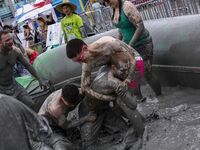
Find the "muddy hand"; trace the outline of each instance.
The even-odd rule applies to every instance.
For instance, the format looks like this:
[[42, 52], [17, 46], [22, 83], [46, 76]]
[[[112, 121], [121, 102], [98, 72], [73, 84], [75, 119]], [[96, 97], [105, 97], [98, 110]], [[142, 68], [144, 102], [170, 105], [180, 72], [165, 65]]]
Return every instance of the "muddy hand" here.
[[39, 83], [40, 88], [44, 90], [46, 90], [48, 86], [48, 81], [44, 81], [40, 80]]
[[126, 83], [121, 83], [123, 84], [119, 84], [116, 90], [116, 92], [117, 96], [124, 97], [128, 89], [128, 87]]

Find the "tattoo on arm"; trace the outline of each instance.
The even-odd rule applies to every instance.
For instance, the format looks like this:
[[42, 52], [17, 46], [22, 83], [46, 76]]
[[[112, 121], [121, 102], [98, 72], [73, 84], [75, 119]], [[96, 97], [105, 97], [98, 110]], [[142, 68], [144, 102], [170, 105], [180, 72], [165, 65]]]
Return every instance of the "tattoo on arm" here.
[[86, 94], [91, 97], [99, 100], [106, 101], [113, 101], [117, 98], [116, 97], [105, 95], [98, 93], [91, 89], [90, 89], [86, 91]]
[[140, 14], [135, 5], [130, 2], [126, 1], [126, 2], [124, 6], [124, 10], [126, 15], [128, 19], [136, 28], [136, 30], [130, 42], [128, 43], [133, 47], [138, 40], [144, 30], [144, 27], [141, 15]]
[[121, 46], [122, 47], [127, 51], [130, 57], [131, 62], [131, 66], [128, 77], [127, 78], [128, 80], [132, 80], [132, 79], [134, 76], [136, 64], [136, 60], [135, 59], [134, 60], [135, 56], [133, 48], [126, 44], [121, 41], [119, 41], [119, 42]]
[[89, 87], [91, 83], [91, 78], [90, 80], [91, 76], [91, 67], [86, 64], [83, 64], [82, 68], [81, 83], [81, 90], [84, 91], [85, 91], [85, 89], [89, 88]]

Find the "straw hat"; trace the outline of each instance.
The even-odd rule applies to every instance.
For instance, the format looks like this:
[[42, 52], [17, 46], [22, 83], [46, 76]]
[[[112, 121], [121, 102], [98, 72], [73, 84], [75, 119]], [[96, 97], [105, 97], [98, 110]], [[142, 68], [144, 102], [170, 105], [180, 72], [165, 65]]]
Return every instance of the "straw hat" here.
[[73, 13], [77, 8], [77, 6], [70, 2], [68, 1], [70, 0], [63, 0], [63, 3], [56, 6], [55, 9], [61, 13], [63, 13], [62, 7], [65, 5], [71, 6], [70, 7]]

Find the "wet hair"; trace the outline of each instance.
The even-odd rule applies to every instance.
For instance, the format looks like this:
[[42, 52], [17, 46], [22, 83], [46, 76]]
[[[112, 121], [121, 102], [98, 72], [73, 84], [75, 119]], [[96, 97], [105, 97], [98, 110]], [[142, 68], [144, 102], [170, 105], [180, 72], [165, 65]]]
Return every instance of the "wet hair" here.
[[81, 52], [82, 48], [83, 45], [87, 45], [85, 42], [79, 39], [73, 39], [69, 41], [66, 46], [66, 53], [68, 58], [70, 58], [70, 59], [75, 57]]
[[[118, 0], [119, 6], [119, 22], [121, 20], [121, 16], [122, 10], [123, 9], [122, 6], [122, 0]], [[112, 20], [114, 19], [115, 9], [113, 7], [113, 11]]]
[[8, 34], [11, 33], [7, 30], [1, 30], [0, 33], [0, 42], [2, 39], [2, 35]]
[[72, 104], [77, 104], [75, 103], [79, 102], [79, 91], [78, 87], [72, 84], [69, 84], [65, 85], [62, 89], [62, 96], [67, 103]]
[[129, 58], [128, 54], [127, 54], [124, 52], [118, 52], [116, 53], [111, 56], [111, 64], [117, 67], [120, 61], [121, 62], [127, 63], [129, 61], [128, 57]]

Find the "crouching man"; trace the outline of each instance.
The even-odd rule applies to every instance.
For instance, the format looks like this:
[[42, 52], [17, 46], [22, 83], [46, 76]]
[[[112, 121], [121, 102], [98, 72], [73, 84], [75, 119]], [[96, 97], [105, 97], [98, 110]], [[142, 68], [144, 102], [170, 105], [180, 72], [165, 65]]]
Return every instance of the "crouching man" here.
[[66, 136], [67, 136], [67, 129], [72, 128], [79, 127], [82, 123], [86, 122], [90, 122], [94, 121], [95, 117], [96, 116], [87, 115], [81, 118], [80, 117], [78, 121], [69, 121], [68, 122], [67, 117], [70, 111], [74, 110], [77, 105], [81, 100], [81, 94], [80, 96], [78, 87], [72, 84], [69, 84], [65, 86], [60, 90], [58, 90], [53, 93], [48, 97], [47, 98], [41, 107], [39, 111], [39, 115], [41, 115], [45, 117], [48, 121], [51, 128], [52, 128], [53, 134], [50, 139], [49, 144], [54, 150], [72, 150], [76, 148], [76, 146], [69, 141]]

